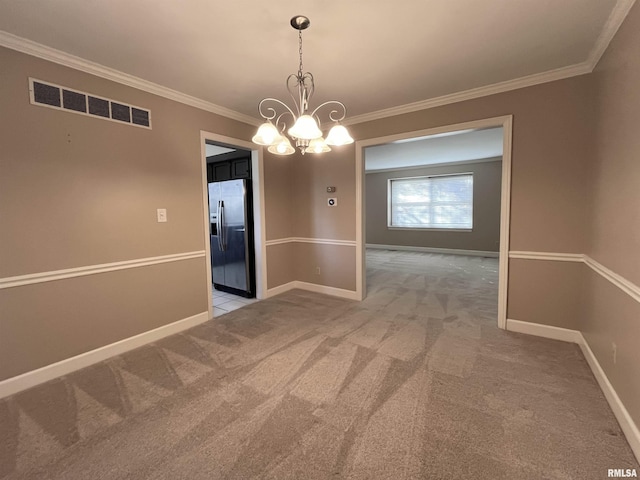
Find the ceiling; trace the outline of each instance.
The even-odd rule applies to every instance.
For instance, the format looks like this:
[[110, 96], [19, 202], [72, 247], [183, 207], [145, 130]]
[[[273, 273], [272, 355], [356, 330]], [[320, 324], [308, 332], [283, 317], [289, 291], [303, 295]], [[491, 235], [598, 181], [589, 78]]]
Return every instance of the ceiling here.
[[312, 19], [310, 28], [304, 31], [304, 67], [316, 78], [316, 96], [312, 101], [312, 107], [332, 98], [346, 103], [350, 118], [519, 79], [517, 85], [564, 77], [590, 71], [635, 0], [407, 0], [400, 2], [388, 0], [281, 0], [276, 2], [195, 0], [118, 0], [98, 1], [76, 0], [0, 0], [0, 31], [0, 45], [36, 52], [32, 43], [27, 50], [23, 38], [137, 78], [156, 85], [155, 93], [173, 91], [190, 96], [185, 103], [199, 101], [213, 112], [219, 107], [242, 119], [259, 118], [256, 107], [261, 98], [271, 96], [286, 100], [285, 78], [298, 69], [297, 33], [289, 24], [290, 17], [301, 13]]
[[503, 156], [503, 131], [502, 127], [477, 130], [466, 130], [433, 135], [431, 136], [398, 141], [382, 145], [365, 148], [365, 168], [367, 172], [382, 170], [392, 170], [410, 167], [448, 163], [466, 162]]
[[205, 145], [206, 151], [205, 155], [207, 157], [221, 155], [227, 153], [236, 151], [235, 149], [224, 147], [217, 145], [206, 143]]

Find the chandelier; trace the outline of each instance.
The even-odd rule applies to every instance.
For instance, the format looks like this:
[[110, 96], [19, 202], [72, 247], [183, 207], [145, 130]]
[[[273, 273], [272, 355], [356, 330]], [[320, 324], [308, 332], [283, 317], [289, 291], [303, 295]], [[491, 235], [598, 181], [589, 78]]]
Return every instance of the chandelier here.
[[[280, 155], [287, 155], [294, 154], [295, 150], [285, 132], [288, 120], [292, 125], [287, 131], [288, 136], [293, 140], [303, 155], [307, 153], [320, 153], [330, 151], [330, 146], [338, 146], [353, 143], [353, 139], [346, 128], [339, 123], [346, 117], [346, 108], [343, 103], [333, 100], [325, 102], [310, 112], [309, 104], [315, 88], [313, 75], [309, 72], [303, 73], [302, 31], [310, 26], [310, 20], [306, 16], [296, 15], [290, 21], [291, 26], [298, 31], [299, 43], [299, 68], [297, 74], [292, 74], [288, 76], [286, 83], [287, 88], [293, 100], [295, 108], [291, 109], [287, 104], [275, 98], [265, 98], [259, 104], [258, 109], [260, 114], [265, 121], [259, 128], [252, 141], [260, 145], [267, 146], [269, 152]], [[320, 119], [318, 113], [321, 109], [328, 110], [327, 118], [334, 123], [325, 140], [320, 127]]]

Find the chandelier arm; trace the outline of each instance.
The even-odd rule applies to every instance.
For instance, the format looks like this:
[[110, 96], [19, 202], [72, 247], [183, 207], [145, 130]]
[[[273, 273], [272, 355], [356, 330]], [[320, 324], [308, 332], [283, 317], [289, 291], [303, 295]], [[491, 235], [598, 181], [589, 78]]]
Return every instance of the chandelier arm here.
[[331, 110], [328, 116], [331, 121], [339, 122], [343, 120], [346, 116], [346, 109], [345, 105], [341, 102], [333, 100], [331, 100], [321, 104], [317, 107], [315, 109], [311, 114], [313, 116], [323, 107], [330, 105], [334, 105], [339, 106], [342, 110], [341, 116], [334, 118], [334, 114], [338, 114], [340, 112], [337, 110]]
[[[298, 111], [298, 116], [301, 116], [303, 113], [303, 104], [301, 85], [301, 77], [295, 74], [290, 74], [287, 78], [286, 85], [289, 93]], [[298, 93], [298, 98], [296, 98], [294, 92], [297, 87]], [[290, 81], [293, 79], [295, 80], [295, 85]]]
[[265, 101], [266, 102], [270, 101], [274, 102], [278, 105], [284, 107], [295, 119], [295, 115], [288, 105], [281, 101], [275, 98], [268, 97], [263, 99], [259, 104], [258, 110], [261, 116], [265, 119], [270, 120], [274, 119], [277, 115], [275, 108], [271, 107], [264, 107], [264, 109], [270, 114], [265, 114], [263, 110], [263, 105]]
[[287, 111], [281, 113], [274, 122], [274, 126], [278, 127], [278, 124], [282, 121], [282, 129], [281, 130], [283, 134], [285, 129], [287, 125], [285, 121], [283, 120], [282, 120], [282, 117], [286, 115], [292, 115], [292, 119], [295, 123], [295, 118], [296, 118], [293, 113], [290, 109], [287, 109]]
[[302, 91], [301, 93], [304, 97], [304, 103], [302, 104], [303, 112], [308, 110], [310, 100], [313, 96], [315, 89], [315, 85], [314, 78], [311, 72], [306, 72], [301, 78]]

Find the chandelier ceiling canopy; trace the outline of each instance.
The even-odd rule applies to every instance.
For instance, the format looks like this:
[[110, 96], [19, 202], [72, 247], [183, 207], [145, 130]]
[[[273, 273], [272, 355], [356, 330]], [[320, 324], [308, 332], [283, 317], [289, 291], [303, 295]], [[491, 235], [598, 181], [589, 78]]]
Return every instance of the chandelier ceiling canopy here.
[[[339, 123], [346, 117], [346, 108], [343, 103], [333, 100], [325, 102], [310, 111], [309, 103], [313, 95], [315, 87], [313, 74], [303, 71], [302, 31], [309, 27], [310, 21], [306, 16], [296, 15], [290, 21], [291, 26], [298, 31], [299, 43], [299, 68], [297, 73], [289, 75], [286, 82], [287, 88], [293, 100], [294, 109], [290, 108], [287, 104], [275, 98], [265, 98], [259, 104], [258, 109], [262, 118], [266, 120], [259, 128], [252, 141], [260, 145], [267, 146], [269, 152], [280, 155], [292, 155], [295, 151], [288, 137], [292, 139], [303, 155], [307, 153], [320, 153], [332, 150], [329, 146], [337, 146], [354, 143], [346, 127]], [[325, 139], [322, 133], [319, 113], [322, 111], [333, 125]]]

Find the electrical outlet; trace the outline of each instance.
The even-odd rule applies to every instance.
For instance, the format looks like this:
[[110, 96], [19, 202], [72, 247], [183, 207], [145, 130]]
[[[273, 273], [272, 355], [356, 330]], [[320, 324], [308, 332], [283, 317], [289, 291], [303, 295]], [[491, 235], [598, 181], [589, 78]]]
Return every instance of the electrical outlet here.
[[320, 267], [316, 267], [316, 275], [320, 275], [321, 274], [321, 270]]
[[617, 346], [615, 342], [612, 342], [612, 353], [613, 363], [616, 364], [617, 362]]

